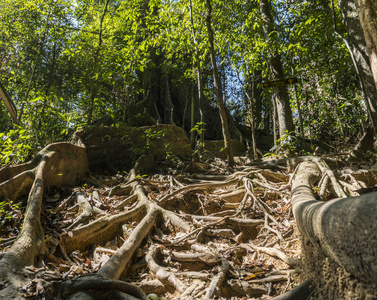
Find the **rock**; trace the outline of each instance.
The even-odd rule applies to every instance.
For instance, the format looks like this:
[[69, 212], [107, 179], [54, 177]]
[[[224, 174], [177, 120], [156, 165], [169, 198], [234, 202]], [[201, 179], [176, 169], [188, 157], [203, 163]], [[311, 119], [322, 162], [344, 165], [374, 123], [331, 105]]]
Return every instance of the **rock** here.
[[[221, 151], [224, 147], [224, 141], [222, 140], [206, 140], [205, 143], [205, 149], [212, 153], [217, 157], [222, 159], [226, 159], [226, 152], [225, 150]], [[236, 156], [242, 156], [246, 150], [245, 149], [244, 145], [238, 140], [231, 139], [231, 144], [233, 148], [233, 155]]]
[[96, 126], [90, 127], [76, 131], [73, 137], [73, 141], [76, 145], [85, 146], [90, 170], [97, 171], [101, 171], [105, 169], [114, 172], [133, 167], [136, 161], [140, 156], [145, 155], [162, 156], [168, 153], [184, 157], [190, 157], [192, 153], [189, 140], [184, 130], [178, 127], [171, 125], [153, 125], [155, 126], [137, 127], [118, 127]]
[[144, 172], [149, 172], [155, 167], [155, 163], [154, 156], [150, 154], [148, 155], [143, 155], [137, 160], [134, 168], [137, 173]]

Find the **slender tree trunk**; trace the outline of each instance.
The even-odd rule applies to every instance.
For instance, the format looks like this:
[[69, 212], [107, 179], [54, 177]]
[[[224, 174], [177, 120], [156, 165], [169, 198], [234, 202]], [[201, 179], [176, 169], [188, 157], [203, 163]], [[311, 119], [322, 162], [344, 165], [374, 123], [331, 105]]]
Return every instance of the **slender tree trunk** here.
[[185, 99], [185, 106], [183, 114], [181, 128], [184, 129], [185, 129], [185, 121], [187, 117], [187, 113], [190, 102], [190, 94], [192, 91], [192, 87], [191, 82], [190, 82], [187, 87], [187, 89], [184, 89]]
[[[47, 37], [48, 31], [49, 30], [45, 29], [39, 48], [39, 52], [33, 66], [32, 73], [30, 77], [28, 86], [27, 91], [24, 98], [24, 101], [22, 102], [20, 112], [18, 118], [18, 123], [16, 124], [21, 124], [22, 116], [23, 118], [24, 107], [27, 101], [32, 85], [36, 69], [40, 57], [41, 57], [44, 45]], [[49, 19], [50, 15], [48, 15], [47, 19], [47, 23], [45, 27], [45, 28], [49, 28]]]
[[[295, 98], [296, 96], [297, 109], [299, 120], [300, 131], [300, 135], [302, 139], [302, 143], [304, 143], [305, 136], [304, 135], [304, 129], [302, 115], [301, 111], [301, 107], [300, 100], [298, 96], [297, 86], [295, 85], [294, 84]], [[292, 63], [292, 74], [294, 74], [293, 61]]]
[[303, 143], [305, 138], [304, 133], [304, 129], [302, 116], [301, 109], [300, 98], [299, 100], [297, 88], [298, 87], [294, 86], [295, 96], [296, 96], [297, 108], [298, 115], [299, 117], [300, 133]]
[[[104, 10], [100, 20], [99, 31], [99, 35], [98, 44], [96, 52], [94, 56], [94, 70], [95, 74], [97, 72], [99, 56], [102, 45], [102, 37], [103, 29], [102, 27], [104, 18], [107, 12], [109, 1], [110, 0], [107, 0], [105, 4]], [[90, 104], [88, 114], [88, 118], [87, 123], [90, 124], [92, 123], [93, 112], [94, 110], [95, 100], [97, 93], [97, 80], [93, 80], [93, 84], [91, 93], [90, 98]]]
[[[195, 125], [195, 113], [196, 109], [195, 100], [194, 91], [194, 87], [192, 84], [191, 102], [191, 129], [193, 129]], [[195, 149], [195, 136], [196, 134], [194, 130], [192, 130], [191, 133], [191, 145], [192, 149]]]
[[156, 102], [157, 101], [153, 101], [153, 105], [157, 116], [157, 124], [161, 124], [162, 122], [160, 114], [158, 110], [158, 108]]
[[258, 128], [262, 120], [262, 71], [260, 70], [256, 70], [253, 77], [252, 82], [252, 98], [254, 102], [253, 106], [254, 110], [254, 120], [255, 128]]
[[249, 126], [250, 126], [252, 135], [252, 147], [254, 161], [255, 160], [259, 159], [258, 158], [257, 148], [255, 134], [255, 121], [254, 112], [253, 101], [253, 97], [250, 97], [248, 90], [246, 89], [245, 93], [247, 98], [247, 110], [246, 125]]
[[216, 98], [219, 109], [220, 117], [222, 126], [222, 130], [224, 139], [224, 145], [226, 149], [227, 153], [227, 158], [230, 165], [234, 164], [233, 150], [231, 145], [231, 141], [228, 123], [225, 107], [224, 105], [223, 94], [221, 89], [219, 76], [217, 67], [215, 51], [214, 46], [214, 36], [212, 28], [211, 19], [211, 15], [212, 9], [210, 0], [206, 0], [206, 6], [207, 10], [206, 21], [207, 26], [209, 43], [209, 47], [213, 72], [215, 93], [216, 93]]
[[24, 109], [25, 103], [26, 103], [31, 89], [35, 73], [35, 72], [37, 65], [41, 52], [40, 52], [37, 57], [33, 67], [31, 75], [29, 81], [27, 91], [25, 95], [24, 100], [21, 105], [20, 113], [18, 117], [18, 122], [20, 125], [22, 120]]
[[[203, 106], [202, 87], [201, 76], [202, 78], [201, 71], [200, 61], [198, 47], [196, 38], [196, 34], [194, 25], [193, 12], [192, 2], [193, 1], [189, 0], [190, 18], [192, 35], [195, 48], [196, 63], [197, 71], [197, 75], [198, 97], [199, 108], [200, 118], [200, 141], [201, 147], [204, 143], [204, 119]], [[196, 125], [194, 124], [196, 123], [192, 124], [192, 128]], [[195, 120], [194, 116], [192, 116], [192, 121], [193, 119]], [[195, 104], [194, 102], [193, 103], [192, 105], [196, 105]], [[194, 98], [193, 96], [193, 102]], [[193, 144], [192, 140], [191, 141]]]
[[[279, 122], [279, 133], [281, 139], [286, 133], [294, 132], [295, 128], [294, 125], [293, 120], [288, 91], [286, 86], [275, 87], [276, 98], [276, 102]], [[270, 38], [270, 34], [274, 31], [274, 22], [271, 11], [271, 4], [270, 0], [260, 0], [260, 8], [263, 21], [263, 26], [264, 32], [266, 39]], [[283, 67], [280, 54], [276, 51], [275, 52], [270, 60], [270, 64], [274, 80], [284, 79], [284, 74]]]
[[277, 131], [276, 126], [277, 120], [276, 113], [277, 115], [276, 98], [275, 96], [272, 96], [273, 110], [272, 126], [274, 139], [274, 144], [276, 144], [278, 139], [277, 136]]
[[257, 69], [252, 76], [249, 75], [246, 82], [245, 95], [246, 97], [245, 102], [247, 110], [246, 123], [247, 126], [250, 126], [251, 130], [253, 158], [257, 161], [258, 157], [256, 139], [256, 129], [259, 125], [262, 119], [262, 95], [261, 82], [262, 84], [261, 75], [261, 71]]
[[166, 89], [165, 104], [164, 109], [165, 107], [165, 120], [167, 124], [174, 124], [174, 106], [171, 100], [171, 97], [170, 88], [168, 75], [165, 75], [166, 85]]
[[19, 122], [17, 118], [17, 111], [16, 107], [14, 103], [10, 97], [7, 93], [5, 87], [0, 83], [0, 98], [3, 102], [15, 124], [19, 125]]
[[52, 87], [53, 78], [55, 70], [56, 54], [56, 43], [53, 44], [52, 53], [52, 60], [51, 67], [48, 74], [47, 82], [48, 82], [46, 87], [45, 96], [43, 102], [41, 114], [39, 121], [39, 128], [41, 128], [45, 113], [45, 108], [47, 103], [47, 99], [50, 91], [51, 85]]
[[[308, 93], [307, 89], [304, 88], [304, 80], [302, 75], [301, 77], [301, 82], [302, 92], [304, 93], [305, 99], [305, 103], [304, 107], [306, 108], [307, 114], [307, 119], [309, 131], [309, 136], [307, 137], [311, 140], [310, 141], [312, 145], [312, 124], [310, 112], [310, 109]], [[301, 61], [299, 57], [299, 64], [301, 67]]]

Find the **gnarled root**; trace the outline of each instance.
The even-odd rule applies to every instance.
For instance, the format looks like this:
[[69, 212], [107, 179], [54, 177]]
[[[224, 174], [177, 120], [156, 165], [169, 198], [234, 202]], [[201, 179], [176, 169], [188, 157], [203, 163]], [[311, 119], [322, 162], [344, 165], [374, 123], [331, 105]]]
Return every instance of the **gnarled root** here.
[[[21, 298], [20, 290], [19, 288], [27, 282], [23, 272], [24, 267], [32, 265], [40, 265], [40, 256], [44, 251], [44, 235], [40, 220], [43, 194], [44, 187], [77, 183], [83, 176], [87, 170], [87, 162], [84, 148], [66, 143], [57, 143], [50, 145], [42, 150], [32, 161], [21, 166], [6, 168], [0, 171], [0, 177], [3, 181], [0, 185], [0, 196], [4, 198], [9, 198], [13, 199], [25, 192], [27, 188], [31, 188], [30, 189], [25, 216], [21, 232], [18, 238], [9, 251], [8, 250], [0, 261], [0, 280], [7, 282], [7, 286], [0, 291], [0, 298], [5, 299], [12, 297]], [[15, 185], [19, 185], [23, 188], [10, 188]], [[17, 172], [22, 172], [12, 178]], [[25, 183], [20, 185], [20, 180]]]

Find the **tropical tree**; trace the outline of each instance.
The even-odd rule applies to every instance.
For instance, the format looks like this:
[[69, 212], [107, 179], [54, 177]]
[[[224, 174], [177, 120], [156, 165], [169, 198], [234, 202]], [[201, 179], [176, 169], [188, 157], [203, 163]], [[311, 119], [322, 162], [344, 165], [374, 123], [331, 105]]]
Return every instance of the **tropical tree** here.
[[216, 98], [219, 109], [220, 117], [222, 126], [222, 130], [224, 138], [224, 145], [226, 149], [227, 153], [227, 157], [230, 165], [234, 164], [233, 152], [230, 139], [228, 120], [224, 104], [223, 95], [217, 67], [216, 59], [216, 55], [214, 45], [214, 36], [212, 28], [212, 20], [211, 22], [212, 14], [212, 8], [210, 0], [206, 0], [206, 6], [207, 10], [206, 15], [206, 20], [208, 35], [209, 48], [213, 73], [215, 93], [216, 93]]
[[377, 5], [374, 1], [361, 0], [357, 0], [357, 9], [362, 27], [364, 32], [364, 36], [369, 54], [370, 63], [376, 85], [377, 85], [377, 28], [376, 24], [377, 16]]
[[[274, 80], [280, 80], [284, 79], [284, 71], [283, 66], [281, 60], [281, 54], [280, 54], [276, 44], [276, 39], [274, 42], [274, 35], [277, 35], [274, 27], [275, 21], [271, 12], [272, 8], [270, 0], [261, 0], [260, 3], [261, 16], [263, 23], [263, 28], [266, 40], [271, 40], [274, 49], [272, 54], [271, 52], [270, 63], [271, 70]], [[295, 130], [293, 120], [288, 91], [286, 86], [280, 86], [276, 88], [276, 97], [277, 109], [279, 120], [279, 128], [280, 138], [287, 134], [289, 134]]]

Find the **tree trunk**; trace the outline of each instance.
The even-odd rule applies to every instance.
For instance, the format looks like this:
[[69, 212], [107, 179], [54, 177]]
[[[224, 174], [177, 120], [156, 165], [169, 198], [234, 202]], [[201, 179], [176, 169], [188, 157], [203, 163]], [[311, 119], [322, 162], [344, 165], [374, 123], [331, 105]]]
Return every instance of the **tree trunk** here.
[[[293, 120], [288, 91], [286, 86], [275, 87], [277, 108], [279, 123], [279, 133], [281, 139], [286, 133], [290, 133], [295, 131]], [[271, 11], [271, 5], [270, 0], [260, 0], [260, 8], [262, 16], [264, 32], [266, 39], [270, 38], [270, 34], [274, 31], [274, 22]], [[284, 79], [284, 73], [280, 55], [276, 50], [271, 59], [270, 58], [270, 63], [272, 71], [273, 79], [276, 80]]]
[[18, 124], [21, 124], [22, 116], [23, 118], [24, 107], [26, 103], [32, 86], [33, 80], [35, 74], [36, 68], [38, 64], [38, 61], [41, 55], [42, 47], [42, 45], [39, 53], [34, 64], [30, 77], [27, 90], [25, 95], [24, 100], [21, 105], [20, 112], [18, 118]]
[[[193, 11], [192, 1], [190, 0], [189, 3], [190, 15], [190, 19], [192, 35], [195, 48], [196, 63], [197, 71], [197, 75], [198, 97], [199, 108], [200, 118], [200, 147], [202, 147], [204, 143], [204, 119], [203, 106], [202, 87], [202, 83], [201, 79], [202, 77], [201, 73], [200, 60], [198, 48], [197, 44], [195, 28], [194, 26]], [[191, 118], [192, 122], [191, 127], [192, 129], [195, 125], [195, 119], [194, 117], [195, 107], [192, 107], [192, 116]], [[194, 100], [194, 96], [193, 95], [192, 105], [195, 106]], [[191, 140], [192, 142], [193, 144], [193, 140]]]
[[252, 135], [253, 145], [254, 159], [258, 159], [257, 147], [256, 142], [256, 131], [259, 127], [262, 120], [262, 71], [260, 70], [256, 70], [253, 77], [252, 82], [252, 98], [252, 103], [253, 117]]
[[[94, 75], [98, 72], [99, 56], [102, 45], [102, 39], [103, 29], [102, 27], [104, 18], [107, 12], [109, 1], [110, 0], [107, 0], [105, 4], [104, 10], [101, 17], [99, 27], [99, 36], [97, 49], [95, 54], [94, 55], [93, 69], [95, 73]], [[97, 84], [98, 84], [97, 80], [93, 80], [93, 84], [91, 93], [89, 106], [87, 123], [89, 126], [92, 122], [94, 109], [96, 96], [97, 94]]]
[[[305, 136], [304, 131], [303, 119], [302, 117], [300, 100], [298, 96], [298, 92], [297, 87], [298, 86], [294, 85], [294, 89], [296, 101], [297, 107], [297, 111], [299, 119], [300, 137], [301, 135], [302, 143], [304, 143]], [[292, 64], [291, 69], [292, 75], [294, 75], [294, 69], [293, 64], [294, 62], [292, 60]]]
[[356, 65], [356, 70], [358, 74], [364, 95], [373, 128], [377, 128], [377, 90], [374, 81], [364, 36], [362, 26], [361, 28], [360, 20], [357, 13], [355, 0], [339, 0], [339, 4], [348, 33], [348, 42], [350, 47], [351, 55], [353, 55]]
[[164, 105], [165, 115], [165, 120], [166, 124], [174, 124], [174, 106], [171, 100], [171, 97], [170, 88], [168, 75], [167, 74], [165, 75], [166, 87], [165, 106]]
[[9, 95], [7, 95], [6, 91], [0, 81], [0, 97], [6, 107], [14, 122], [14, 123], [19, 124], [19, 122], [17, 118], [17, 110], [15, 105]]
[[361, 25], [363, 30], [366, 44], [369, 55], [370, 64], [374, 79], [375, 84], [377, 88], [377, 2], [370, 0], [356, 0], [357, 6], [357, 10], [360, 20]]
[[221, 89], [219, 76], [217, 67], [215, 51], [214, 46], [214, 37], [211, 22], [211, 13], [212, 9], [210, 0], [206, 0], [207, 13], [206, 17], [207, 29], [208, 31], [209, 47], [213, 72], [215, 93], [216, 93], [217, 104], [218, 104], [224, 140], [224, 145], [226, 149], [227, 153], [227, 158], [230, 165], [234, 164], [233, 150], [231, 145], [229, 128], [228, 123], [225, 106], [224, 105], [222, 89]]
[[254, 120], [255, 128], [256, 130], [259, 126], [262, 120], [262, 71], [257, 69], [254, 73], [251, 84], [252, 84], [252, 94], [254, 113]]
[[[192, 85], [191, 102], [191, 129], [193, 129], [195, 126], [195, 115], [196, 107], [195, 102], [194, 89], [194, 85]], [[192, 130], [190, 140], [191, 140], [191, 145], [192, 149], [195, 149], [195, 136], [196, 134], [194, 130]]]
[[[246, 107], [247, 111], [246, 120], [246, 125], [251, 128], [252, 146], [253, 156], [254, 160], [258, 159], [257, 147], [256, 142], [256, 134], [255, 129], [259, 124], [261, 120], [261, 109], [259, 109], [259, 103], [261, 106], [261, 88], [257, 85], [258, 80], [262, 80], [260, 76], [261, 72], [260, 71], [256, 71], [253, 76], [249, 79], [249, 87], [247, 87], [245, 91], [246, 99]], [[258, 111], [256, 110], [258, 106]]]
[[277, 110], [276, 103], [276, 96], [272, 96], [273, 111], [272, 120], [272, 127], [274, 139], [274, 144], [276, 145], [278, 138], [277, 139], [277, 134], [276, 123], [277, 125], [276, 118], [276, 114]]

